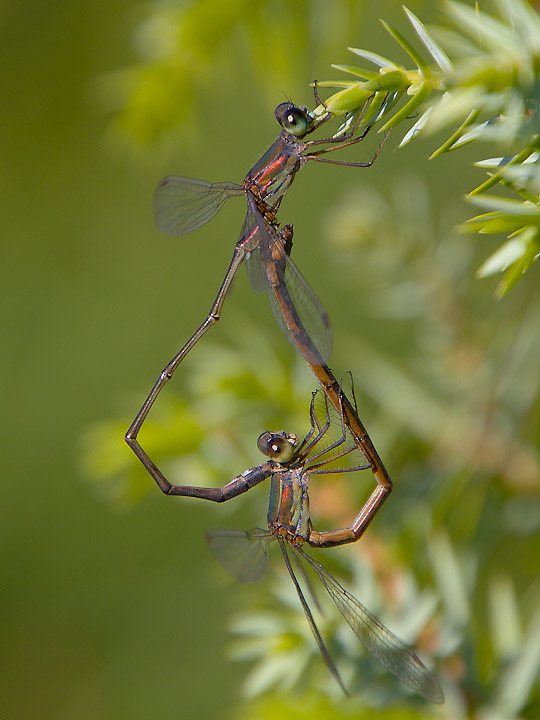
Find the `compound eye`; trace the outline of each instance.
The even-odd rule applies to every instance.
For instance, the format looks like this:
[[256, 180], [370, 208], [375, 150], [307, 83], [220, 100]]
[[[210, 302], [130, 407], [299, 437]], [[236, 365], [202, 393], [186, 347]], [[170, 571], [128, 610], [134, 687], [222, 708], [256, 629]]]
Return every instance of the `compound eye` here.
[[274, 461], [281, 463], [286, 463], [291, 459], [294, 453], [294, 444], [292, 440], [287, 438], [282, 435], [265, 432], [259, 438], [257, 442], [258, 449], [264, 454]]
[[288, 133], [297, 137], [301, 137], [307, 133], [313, 121], [304, 110], [290, 103], [282, 103], [276, 108], [275, 115], [277, 121]]

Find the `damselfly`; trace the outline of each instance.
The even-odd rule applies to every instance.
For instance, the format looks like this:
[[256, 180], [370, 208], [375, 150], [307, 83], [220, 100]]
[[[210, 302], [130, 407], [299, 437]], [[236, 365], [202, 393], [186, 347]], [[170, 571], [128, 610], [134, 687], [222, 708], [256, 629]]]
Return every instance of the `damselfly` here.
[[[227, 183], [212, 185], [203, 181], [181, 178], [166, 178], [156, 191], [155, 208], [158, 226], [169, 233], [180, 234], [199, 227], [213, 217], [228, 197], [246, 192], [248, 208], [246, 218], [230, 264], [217, 296], [206, 319], [170, 362], [165, 366], [126, 434], [126, 441], [165, 493], [172, 494], [171, 485], [138, 442], [138, 434], [158, 395], [186, 356], [209, 328], [219, 320], [222, 307], [235, 274], [243, 261], [247, 260], [248, 275], [255, 290], [267, 289], [276, 320], [309, 364], [335, 408], [343, 413], [344, 421], [369, 462], [377, 484], [366, 507], [368, 522], [391, 492], [392, 484], [387, 472], [353, 406], [341, 391], [341, 386], [327, 364], [332, 345], [330, 322], [325, 309], [290, 257], [293, 236], [292, 227], [288, 225], [277, 231], [275, 221], [275, 213], [284, 194], [299, 169], [308, 159], [321, 160], [319, 154], [352, 144], [362, 139], [367, 131], [354, 139], [359, 120], [355, 121], [349, 134], [340, 138], [307, 142], [300, 140], [307, 134], [318, 128], [332, 116], [327, 112], [319, 121], [308, 110], [285, 103], [276, 108], [276, 117], [284, 128], [276, 141], [248, 174], [243, 186]], [[330, 143], [331, 147], [301, 155], [305, 150], [322, 143]], [[329, 162], [365, 167], [373, 164], [374, 158], [369, 163], [350, 163], [325, 159]]]
[[222, 489], [226, 499], [246, 490], [265, 479], [271, 479], [268, 515], [268, 530], [257, 529], [250, 531], [214, 531], [207, 534], [212, 553], [233, 576], [244, 582], [257, 582], [263, 578], [268, 567], [270, 541], [277, 540], [310, 627], [322, 656], [332, 675], [347, 694], [345, 686], [320, 634], [305, 596], [291, 562], [291, 554], [310, 593], [315, 594], [305, 571], [305, 564], [313, 570], [346, 622], [371, 655], [408, 687], [429, 701], [439, 704], [445, 700], [436, 678], [423, 664], [412, 650], [389, 630], [336, 580], [327, 570], [304, 551], [303, 544], [325, 548], [356, 541], [360, 535], [358, 529], [365, 529], [363, 509], [350, 527], [338, 530], [316, 531], [312, 525], [309, 506], [309, 485], [311, 476], [360, 471], [370, 467], [349, 434], [341, 416], [341, 435], [321, 449], [321, 441], [327, 436], [331, 423], [327, 399], [325, 395], [322, 415], [315, 410], [315, 392], [310, 405], [311, 430], [299, 444], [296, 436], [285, 432], [275, 433], [264, 432], [259, 438], [258, 447], [270, 460], [245, 472]]
[[[247, 214], [227, 272], [213, 305], [205, 321], [195, 332], [178, 354], [181, 360], [197, 342], [210, 326], [219, 320], [221, 308], [236, 272], [244, 261], [252, 287], [257, 291], [268, 290], [273, 311], [278, 323], [283, 331], [288, 335], [288, 325], [283, 322], [282, 309], [276, 304], [272, 290], [273, 281], [267, 270], [267, 262], [274, 252], [274, 245], [279, 234], [274, 231], [277, 225], [276, 214], [285, 193], [300, 169], [310, 160], [354, 167], [370, 167], [375, 161], [386, 138], [369, 162], [350, 162], [321, 157], [321, 155], [361, 142], [376, 120], [388, 109], [389, 97], [382, 95], [383, 101], [369, 110], [370, 123], [358, 137], [354, 137], [371, 96], [352, 124], [352, 129], [346, 134], [325, 139], [308, 141], [303, 140], [333, 116], [327, 109], [318, 117], [306, 107], [299, 107], [289, 102], [280, 104], [275, 111], [275, 118], [283, 129], [276, 140], [247, 174], [242, 185], [232, 182], [212, 183], [202, 180], [178, 176], [169, 176], [162, 179], [154, 195], [154, 209], [156, 224], [167, 235], [184, 235], [202, 226], [215, 216], [228, 198], [245, 194], [247, 198]], [[282, 281], [286, 284], [301, 316], [322, 360], [328, 361], [332, 346], [329, 320], [323, 306], [289, 257], [292, 245], [292, 232], [289, 242], [285, 244], [285, 253], [280, 253], [283, 263]], [[318, 96], [315, 83], [315, 98], [319, 105], [325, 106]]]

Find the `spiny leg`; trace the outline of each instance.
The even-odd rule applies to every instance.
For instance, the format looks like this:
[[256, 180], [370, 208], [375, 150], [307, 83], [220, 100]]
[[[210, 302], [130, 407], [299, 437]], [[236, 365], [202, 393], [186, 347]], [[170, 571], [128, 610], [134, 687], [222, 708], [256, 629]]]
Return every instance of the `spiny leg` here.
[[[355, 412], [358, 413], [358, 406], [355, 392], [354, 381], [353, 375], [351, 369], [346, 372], [349, 374], [351, 385], [351, 393], [353, 400]], [[343, 418], [343, 412], [342, 414], [342, 420]]]
[[305, 160], [312, 160], [334, 164], [356, 167], [366, 168], [372, 166], [376, 160], [388, 138], [391, 131], [388, 131], [371, 159], [367, 162], [362, 163], [358, 162], [342, 161], [319, 157], [318, 156], [329, 152], [351, 146], [363, 140], [373, 125], [370, 125], [362, 135], [337, 146], [329, 148], [325, 148], [302, 156]]
[[[354, 137], [360, 123], [370, 102], [376, 94], [376, 91], [368, 96], [356, 118], [352, 128], [349, 132], [337, 137], [308, 141], [305, 142], [305, 147], [310, 147], [316, 145], [337, 143], [337, 146], [333, 148], [328, 148], [312, 154], [316, 155], [322, 152], [330, 152], [353, 143], [350, 142]], [[318, 94], [316, 79], [314, 82], [314, 94], [316, 102], [324, 107], [327, 115], [309, 131], [312, 132], [317, 129], [334, 115], [328, 109], [326, 103], [322, 100]], [[364, 139], [368, 132], [373, 126], [372, 122], [359, 138], [354, 139], [354, 142], [358, 142]]]
[[[370, 102], [376, 94], [374, 91], [366, 100], [357, 116], [352, 128], [350, 132], [338, 137], [308, 141], [304, 142], [304, 149], [318, 145], [335, 143], [334, 147], [328, 147], [303, 155], [303, 159], [310, 159], [333, 164], [338, 164], [357, 167], [370, 167], [376, 160], [391, 131], [388, 131], [372, 159], [366, 163], [356, 163], [345, 161], [340, 161], [317, 157], [320, 155], [347, 147], [362, 141], [373, 126], [376, 119], [376, 112], [374, 120], [370, 123], [359, 137], [353, 138]], [[317, 84], [315, 80], [314, 91], [316, 101], [322, 104], [331, 117], [331, 111], [327, 110], [327, 106], [320, 98], [317, 91]], [[326, 117], [317, 127], [330, 118]]]
[[[312, 394], [312, 398], [310, 404], [310, 411], [311, 429], [301, 445], [302, 451], [298, 456], [298, 460], [305, 459], [312, 448], [324, 437], [330, 426], [330, 415], [328, 411], [328, 401], [325, 395], [325, 404], [326, 416], [323, 426], [320, 422], [315, 411], [315, 398], [318, 392], [317, 390]], [[318, 432], [316, 436], [312, 439], [311, 438], [316, 428]], [[306, 444], [306, 440], [312, 440]], [[313, 457], [318, 457], [317, 455]]]
[[305, 452], [304, 449], [316, 431], [320, 434], [320, 427], [318, 419], [314, 411], [314, 401], [318, 391], [313, 391], [310, 403], [310, 429], [297, 448], [295, 454], [300, 459], [302, 458], [309, 452], [310, 444]]
[[343, 422], [352, 434], [356, 444], [368, 462], [377, 484], [375, 488], [350, 527], [332, 531], [318, 532], [312, 529], [308, 542], [315, 547], [328, 547], [357, 541], [363, 534], [371, 521], [392, 490], [392, 482], [363, 424], [359, 418], [356, 410], [342, 391], [341, 385], [327, 365], [308, 363], [321, 384], [325, 393], [336, 409], [342, 414]]
[[[327, 459], [314, 464], [310, 464], [309, 469], [310, 474], [335, 474], [345, 472], [351, 472], [373, 468], [369, 461], [363, 464], [348, 468], [325, 469], [325, 466], [359, 449], [358, 445], [355, 441], [351, 446], [342, 450], [338, 453]], [[339, 415], [342, 433], [339, 439], [334, 443], [316, 455], [312, 456], [310, 460], [317, 459], [330, 451], [335, 449], [344, 444], [347, 439], [347, 429], [344, 418], [343, 405], [343, 398], [344, 396], [340, 380], [340, 388], [339, 392], [340, 402], [340, 410]], [[354, 386], [353, 388], [353, 394], [356, 410], [356, 399], [354, 396]], [[361, 451], [363, 457], [367, 460], [363, 451]], [[328, 403], [328, 399], [325, 395], [326, 403]]]
[[[316, 144], [340, 142], [344, 140], [351, 139], [355, 133], [369, 103], [377, 93], [375, 91], [368, 96], [356, 118], [351, 131], [341, 136], [326, 139], [322, 139], [315, 141], [308, 141], [306, 145], [312, 145]], [[329, 110], [325, 101], [318, 95], [318, 83], [315, 79], [313, 86], [315, 99], [316, 103], [322, 105], [327, 115], [327, 116], [313, 127], [311, 132], [319, 127], [330, 119], [333, 115], [332, 111]], [[369, 125], [368, 130], [373, 126]]]
[[[346, 427], [343, 418], [342, 407], [339, 414], [342, 432], [340, 437], [333, 443], [314, 455], [310, 459], [310, 469], [325, 465], [348, 454], [357, 448], [356, 444], [334, 456], [316, 464], [312, 464], [312, 462], [334, 450], [344, 444], [347, 438], [346, 433]], [[325, 404], [327, 421], [325, 425], [325, 433], [328, 429], [330, 424], [330, 413], [328, 407], [328, 398], [325, 394]], [[342, 394], [340, 383], [340, 398]]]

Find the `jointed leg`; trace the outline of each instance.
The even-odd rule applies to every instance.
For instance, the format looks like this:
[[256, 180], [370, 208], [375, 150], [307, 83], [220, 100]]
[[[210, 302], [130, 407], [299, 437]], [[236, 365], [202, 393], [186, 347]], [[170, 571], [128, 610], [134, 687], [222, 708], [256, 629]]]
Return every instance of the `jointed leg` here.
[[[172, 376], [182, 361], [211, 326], [219, 320], [222, 306], [232, 281], [245, 256], [245, 251], [241, 239], [237, 244], [230, 264], [217, 296], [206, 319], [173, 359], [168, 363], [160, 374], [152, 389], [127, 432], [125, 436], [126, 442], [132, 449], [164, 493], [190, 495], [182, 485], [182, 492], [176, 492], [172, 489], [176, 487], [170, 483], [140, 445], [137, 438], [140, 430], [148, 414], [162, 389]], [[219, 493], [215, 498], [202, 494], [192, 495], [198, 497], [205, 497], [219, 502], [226, 498], [218, 499]], [[211, 489], [197, 489], [201, 491]]]
[[[310, 458], [309, 468], [310, 472], [314, 471], [318, 474], [323, 474], [335, 472], [349, 471], [349, 469], [345, 470], [317, 470], [317, 468], [321, 468], [336, 460], [349, 454], [358, 448], [356, 443], [334, 455], [317, 463], [313, 463], [313, 461], [323, 457], [344, 444], [347, 439], [347, 431], [343, 416], [343, 409], [341, 406], [339, 414], [341, 427], [341, 436], [334, 442]], [[330, 424], [330, 415], [328, 407], [328, 398], [325, 394], [325, 404], [327, 420], [325, 426], [325, 434]], [[366, 469], [372, 466], [368, 463], [355, 469]], [[341, 385], [340, 386], [340, 397], [342, 396]]]
[[[368, 96], [356, 118], [351, 131], [339, 137], [335, 137], [313, 141], [308, 141], [305, 143], [306, 147], [326, 143], [337, 143], [342, 142], [345, 140], [352, 139], [358, 128], [358, 126], [365, 113], [365, 111], [370, 101], [376, 95], [375, 91]], [[314, 95], [316, 103], [323, 106], [327, 114], [320, 122], [315, 125], [311, 131], [312, 132], [317, 129], [334, 115], [328, 108], [325, 101], [318, 95], [318, 84], [316, 79], [314, 82]], [[360, 139], [363, 139], [372, 126], [370, 124]], [[328, 152], [336, 148], [328, 148]]]
[[[312, 446], [309, 442], [317, 429], [319, 435], [320, 433], [320, 426], [314, 410], [314, 401], [318, 391], [313, 391], [310, 403], [310, 422], [311, 426], [309, 431], [304, 438], [296, 450], [298, 457], [304, 457]], [[303, 450], [307, 445], [307, 450]]]
[[[325, 395], [325, 404], [326, 416], [323, 426], [320, 422], [315, 411], [315, 398], [319, 391], [312, 392], [312, 398], [310, 404], [310, 416], [311, 428], [309, 432], [302, 442], [297, 451], [298, 460], [306, 458], [310, 451], [322, 438], [326, 433], [330, 425], [330, 415], [328, 411], [328, 401]], [[313, 439], [312, 437], [316, 430], [318, 432]], [[317, 455], [313, 457], [319, 457]]]
[[328, 366], [311, 365], [312, 370], [318, 379], [329, 399], [341, 415], [343, 422], [352, 434], [356, 444], [368, 462], [377, 483], [376, 487], [350, 527], [332, 531], [317, 532], [313, 529], [308, 540], [309, 544], [318, 547], [329, 547], [357, 541], [363, 534], [371, 521], [392, 490], [392, 482], [368, 434], [359, 418], [356, 410], [343, 392], [339, 383]]
[[[334, 147], [328, 147], [303, 155], [303, 158], [334, 164], [338, 164], [357, 167], [370, 167], [375, 161], [380, 151], [388, 138], [390, 130], [386, 135], [373, 158], [368, 163], [355, 163], [344, 161], [340, 161], [318, 157], [320, 155], [347, 147], [362, 141], [373, 126], [376, 116], [371, 122], [360, 136], [356, 138], [354, 136], [365, 113], [366, 108], [376, 93], [372, 93], [365, 102], [361, 110], [358, 114], [351, 130], [347, 133], [339, 137], [307, 141], [303, 144], [305, 149], [318, 145], [329, 145], [334, 144]], [[314, 93], [316, 102], [323, 105], [327, 112], [327, 116], [316, 125], [313, 129], [317, 129], [332, 116], [325, 103], [318, 95], [316, 80], [314, 86]]]
[[327, 158], [317, 157], [320, 155], [347, 147], [357, 143], [363, 140], [372, 126], [371, 124], [361, 136], [330, 148], [325, 148], [302, 156], [303, 158], [316, 161], [349, 166], [366, 168], [372, 166], [376, 160], [385, 143], [389, 136], [390, 131], [388, 131], [370, 161], [362, 163], [358, 162], [340, 161]]

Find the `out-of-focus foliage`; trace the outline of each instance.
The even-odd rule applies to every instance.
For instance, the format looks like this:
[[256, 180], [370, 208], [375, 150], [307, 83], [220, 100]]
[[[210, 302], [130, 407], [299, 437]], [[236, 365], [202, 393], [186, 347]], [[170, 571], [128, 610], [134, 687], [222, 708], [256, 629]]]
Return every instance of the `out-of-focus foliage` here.
[[[530, 145], [519, 154], [509, 157], [492, 158], [477, 164], [483, 167], [490, 167], [494, 170], [491, 179], [471, 193], [468, 199], [477, 206], [489, 211], [470, 219], [463, 227], [464, 231], [491, 234], [508, 233], [508, 240], [482, 264], [477, 273], [481, 277], [504, 271], [504, 275], [497, 287], [497, 295], [502, 296], [512, 289], [540, 254], [540, 208], [538, 200], [538, 154], [533, 148], [537, 146], [539, 137], [535, 136]], [[498, 182], [515, 193], [520, 199], [509, 198], [479, 193]]]
[[[420, 180], [407, 176], [387, 188], [384, 197], [366, 185], [357, 185], [328, 216], [328, 286], [325, 295], [344, 294], [347, 332], [340, 328], [335, 367], [342, 374], [351, 364], [362, 415], [381, 455], [394, 474], [395, 491], [360, 544], [318, 555], [370, 610], [435, 662], [448, 700], [436, 716], [451, 718], [534, 718], [538, 711], [540, 647], [538, 589], [531, 560], [540, 552], [539, 370], [540, 337], [537, 330], [538, 289], [494, 305], [474, 279], [475, 255], [465, 236], [442, 234], [431, 216], [429, 194]], [[293, 367], [246, 319], [231, 348], [216, 348], [184, 363], [184, 396], [159, 405], [141, 432], [141, 442], [172, 482], [220, 485], [260, 461], [254, 448], [257, 435], [263, 428], [305, 432], [311, 383], [298, 358]], [[352, 699], [343, 698], [326, 672], [287, 577], [269, 578], [260, 587], [237, 589], [233, 657], [250, 661], [245, 716], [276, 718], [292, 707], [300, 718], [305, 704], [314, 719], [378, 710], [383, 718], [434, 717], [415, 697], [406, 701], [399, 683], [362, 652], [348, 629], [326, 608], [321, 627], [346, 681], [355, 690]], [[318, 527], [345, 526], [370, 490], [352, 483], [336, 486], [327, 480], [313, 488], [312, 513]], [[116, 484], [128, 498], [143, 487], [159, 492], [136, 459], [125, 454], [118, 431], [117, 451], [108, 462], [107, 485]], [[261, 486], [227, 504], [229, 513], [244, 505], [253, 524], [264, 525], [265, 490]], [[86, 460], [90, 466], [110, 450], [110, 442], [95, 445], [96, 430]], [[165, 422], [170, 430], [160, 436], [157, 431]], [[185, 432], [178, 418], [196, 431]], [[114, 427], [129, 426], [127, 416]]]
[[[538, 182], [540, 163], [537, 151], [539, 140], [539, 119], [540, 18], [525, 0], [498, 0], [499, 18], [457, 2], [445, 4], [446, 17], [457, 29], [435, 28], [430, 33], [411, 11], [404, 9], [422, 45], [421, 50], [436, 62], [431, 66], [398, 30], [384, 22], [385, 27], [416, 65], [413, 70], [369, 50], [350, 48], [355, 54], [379, 67], [378, 72], [353, 65], [334, 65], [338, 68], [363, 80], [320, 82], [321, 87], [341, 87], [340, 91], [326, 101], [332, 112], [355, 112], [368, 93], [393, 93], [396, 100], [407, 95], [411, 97], [379, 129], [380, 133], [396, 127], [418, 112], [420, 116], [402, 139], [402, 147], [420, 134], [458, 126], [449, 137], [430, 157], [434, 157], [480, 139], [496, 143], [504, 150], [506, 156], [483, 161], [477, 164], [488, 169], [490, 179], [470, 192], [470, 201], [491, 212], [471, 219], [467, 230], [482, 233], [510, 233], [508, 242], [496, 251], [480, 269], [479, 274], [505, 273], [497, 289], [497, 295], [503, 295], [513, 288], [540, 253]], [[510, 190], [513, 198], [476, 196], [497, 185]]]
[[[321, 559], [380, 618], [428, 657], [442, 680], [447, 699], [444, 707], [428, 710], [364, 655], [329, 610], [320, 625], [347, 683], [356, 689], [353, 699], [344, 699], [327, 675], [287, 578], [278, 572], [258, 588], [238, 588], [235, 606], [233, 656], [250, 662], [245, 701], [233, 717], [365, 717], [532, 720], [539, 716], [540, 614], [537, 559], [540, 555], [540, 442], [538, 287], [524, 286], [495, 306], [472, 275], [481, 255], [466, 236], [448, 235], [448, 216], [435, 221], [425, 183], [408, 176], [388, 183], [381, 194], [368, 185], [356, 185], [328, 215], [325, 297], [338, 298], [335, 373], [353, 370], [361, 415], [395, 482], [395, 491], [360, 544], [323, 554]], [[324, 101], [333, 114], [344, 116], [341, 134], [360, 111], [365, 125], [382, 106], [381, 133], [420, 114], [401, 144], [451, 125], [453, 134], [432, 156], [483, 138], [501, 144], [504, 156], [480, 162], [493, 176], [470, 194], [488, 213], [468, 222], [470, 231], [511, 233], [510, 241], [481, 266], [481, 275], [505, 271], [499, 294], [513, 287], [538, 254], [537, 114], [538, 16], [524, 1], [500, 0], [498, 18], [455, 2], [444, 7], [459, 29], [427, 31], [414, 14], [405, 11], [421, 44], [420, 53], [392, 26], [385, 25], [414, 63], [413, 70], [364, 49], [353, 52], [376, 65], [376, 70], [338, 65], [357, 77], [352, 81], [321, 81], [320, 87], [339, 87], [339, 92]], [[300, 434], [308, 427], [307, 408], [313, 384], [301, 362], [277, 352], [274, 335], [263, 335], [250, 317], [235, 325], [226, 348], [207, 337], [182, 366], [182, 395], [161, 397], [141, 431], [141, 443], [173, 483], [221, 485], [261, 460], [254, 443], [262, 429], [284, 429]], [[309, 23], [288, 22], [288, 3], [261, 37], [261, 25], [250, 27], [254, 5], [234, 2], [217, 9], [221, 29], [206, 33], [205, 16], [217, 4], [211, 1], [184, 5], [172, 3], [153, 6], [141, 30], [143, 63], [112, 78], [125, 92], [116, 125], [141, 143], [159, 139], [193, 111], [196, 87], [216, 66], [221, 38], [245, 25], [251, 51], [264, 53], [267, 36], [286, 45], [294, 31], [306, 33]], [[84, 470], [103, 493], [129, 503], [158, 488], [121, 440], [133, 416], [127, 416], [90, 427], [83, 441]], [[319, 525], [330, 527], [347, 524], [370, 488], [326, 483], [313, 491], [313, 515]], [[260, 487], [220, 507], [220, 517], [241, 507], [254, 524], [265, 524], [264, 487]], [[496, 185], [510, 190], [516, 197], [499, 198], [481, 193]], [[215, 586], [223, 592], [224, 577], [216, 570]], [[270, 80], [286, 83], [278, 68]], [[314, 6], [305, 3], [302, 8], [308, 18]], [[421, 57], [427, 51], [435, 66]]]
[[[539, 516], [538, 299], [535, 284], [527, 278], [501, 303], [492, 303], [493, 278], [472, 282], [471, 273], [494, 248], [492, 236], [449, 238], [447, 228], [464, 217], [446, 212], [463, 188], [475, 185], [461, 159], [478, 144], [428, 164], [421, 141], [393, 153], [396, 126], [371, 170], [308, 164], [280, 207], [280, 221], [295, 223], [295, 258], [330, 312], [334, 327], [336, 376], [354, 375], [362, 417], [395, 482], [394, 492], [360, 544], [319, 554], [337, 577], [396, 631], [411, 639], [445, 683], [447, 705], [427, 710], [370, 660], [331, 614], [320, 622], [341, 667], [362, 673], [361, 703], [336, 696], [276, 557], [268, 580], [253, 589], [232, 584], [210, 558], [202, 534], [207, 527], [264, 525], [267, 499], [264, 486], [224, 505], [164, 497], [127, 448], [122, 436], [160, 369], [207, 312], [242, 225], [242, 201], [223, 210], [211, 225], [184, 239], [161, 237], [152, 225], [152, 192], [160, 176], [169, 172], [237, 182], [278, 133], [271, 111], [283, 99], [313, 105], [309, 81], [325, 76], [331, 62], [347, 62], [347, 46], [368, 47], [415, 68], [376, 19], [379, 13], [422, 48], [399, 6], [387, 0], [259, 0], [248, 5], [207, 0], [112, 0], [95, 2], [2, 3], [2, 194], [2, 406], [3, 410], [0, 521], [1, 715], [12, 720], [128, 720], [245, 717], [434, 717], [540, 717], [537, 679]], [[251, 292], [241, 271], [220, 322], [199, 345], [163, 393], [140, 437], [167, 473], [184, 482], [221, 484], [262, 459], [254, 443], [263, 427], [305, 431], [313, 379], [273, 324], [267, 301]], [[266, 667], [269, 638], [245, 632], [243, 609], [278, 622], [274, 668], [296, 655], [307, 662], [296, 689], [283, 694], [273, 688], [249, 700], [240, 695], [243, 677]], [[349, 520], [372, 488], [360, 478], [348, 484], [313, 483], [313, 517], [322, 527]], [[113, 73], [99, 83], [117, 132], [110, 132], [89, 91], [106, 71]], [[189, 29], [179, 44], [165, 42], [179, 27], [151, 19], [175, 11]], [[368, 160], [377, 149], [374, 131], [342, 159]], [[245, 653], [248, 640], [254, 643], [253, 659], [242, 664], [225, 662], [223, 645]], [[437, 11], [437, 3], [411, 0], [410, 8], [428, 24]], [[521, 157], [517, 148], [491, 148], [481, 156]], [[91, 483], [81, 482], [74, 464], [82, 454]], [[430, 177], [423, 184], [400, 175], [411, 168]], [[80, 454], [76, 441], [97, 418], [108, 419], [87, 433]], [[536, 167], [519, 159], [508, 178]], [[232, 614], [238, 631], [231, 641], [223, 631]], [[326, 212], [328, 216], [328, 255], [320, 245]], [[124, 136], [135, 150], [128, 162], [121, 145]], [[411, 609], [419, 602], [422, 614], [413, 628]], [[455, 632], [455, 650], [448, 656], [449, 632]], [[346, 117], [324, 126], [332, 133]], [[497, 14], [482, 0], [481, 12]]]
[[166, 0], [148, 4], [134, 34], [134, 45], [140, 61], [125, 69], [101, 77], [97, 87], [105, 107], [113, 114], [112, 127], [117, 135], [130, 138], [137, 148], [149, 144], [154, 145], [172, 132], [193, 123], [197, 106], [210, 79], [220, 73], [216, 91], [222, 94], [216, 105], [216, 113], [238, 113], [240, 123], [243, 116], [241, 108], [231, 106], [227, 96], [233, 85], [239, 64], [248, 65], [252, 70], [260, 95], [273, 98], [285, 92], [292, 97], [300, 90], [296, 81], [299, 66], [304, 67], [309, 76], [313, 56], [327, 45], [336, 45], [344, 23], [352, 23], [364, 10], [362, 3], [337, 0], [330, 5], [322, 0], [297, 0], [293, 5], [285, 0], [229, 0], [200, 0], [192, 3], [181, 0]]

